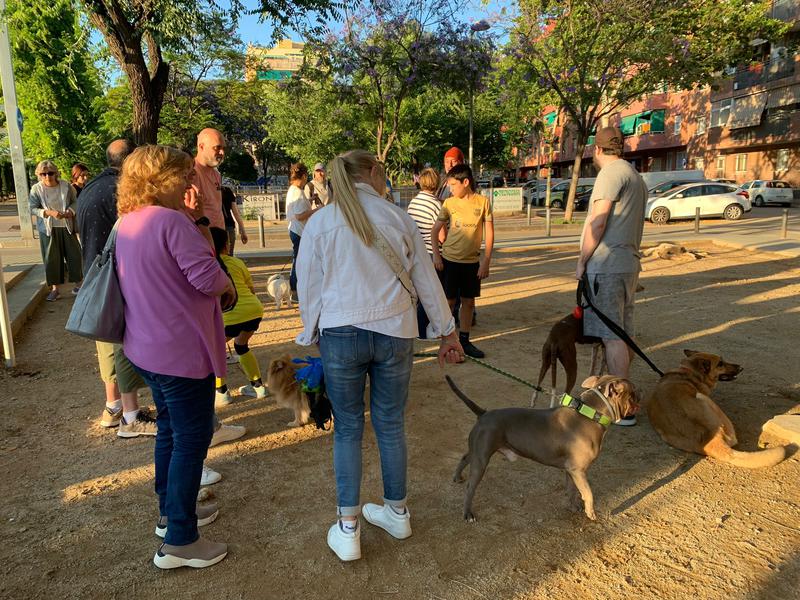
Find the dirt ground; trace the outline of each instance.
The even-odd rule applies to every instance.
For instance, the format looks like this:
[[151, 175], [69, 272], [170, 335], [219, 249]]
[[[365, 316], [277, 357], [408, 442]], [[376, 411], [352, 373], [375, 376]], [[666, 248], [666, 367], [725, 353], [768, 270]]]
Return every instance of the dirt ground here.
[[[211, 488], [222, 508], [219, 520], [202, 530], [208, 538], [230, 543], [228, 559], [211, 569], [161, 572], [150, 561], [159, 541], [152, 533], [158, 510], [152, 487], [152, 439], [122, 440], [96, 423], [104, 400], [92, 343], [63, 331], [71, 300], [41, 306], [18, 346], [19, 367], [0, 373], [0, 499], [0, 598], [180, 598], [207, 599], [298, 598], [522, 599], [545, 598], [800, 598], [800, 461], [796, 456], [771, 469], [747, 471], [666, 447], [643, 416], [636, 428], [612, 428], [590, 474], [598, 515], [597, 523], [565, 510], [564, 473], [535, 463], [494, 458], [475, 497], [476, 524], [461, 520], [464, 487], [450, 480], [475, 417], [447, 388], [439, 368], [426, 358], [415, 363], [408, 409], [409, 493], [414, 535], [401, 543], [366, 523], [362, 530], [363, 560], [343, 565], [327, 548], [324, 536], [335, 515], [331, 435], [311, 428], [286, 430], [290, 414], [268, 401], [244, 400], [220, 411], [221, 418], [249, 428], [243, 439], [210, 449], [209, 464], [225, 476]], [[684, 348], [719, 352], [746, 368], [736, 382], [720, 384], [713, 396], [735, 424], [742, 449], [756, 449], [761, 425], [774, 414], [800, 410], [797, 339], [800, 322], [800, 261], [713, 246], [691, 246], [711, 254], [698, 261], [645, 259], [637, 310], [637, 333], [643, 347], [662, 369], [676, 367]], [[500, 251], [480, 302], [473, 338], [487, 353], [487, 361], [529, 380], [536, 377], [541, 346], [551, 325], [574, 306], [574, 249]], [[473, 363], [447, 368], [462, 388], [485, 407], [527, 406], [530, 390]], [[265, 319], [253, 345], [263, 368], [280, 353], [305, 354], [293, 341], [300, 325], [297, 310], [276, 311], [264, 294]], [[382, 493], [377, 447], [369, 424], [364, 443], [363, 501], [379, 501]], [[657, 377], [639, 360], [631, 375], [646, 394]], [[262, 263], [252, 265], [258, 289], [279, 266]], [[590, 349], [582, 348], [579, 379], [588, 372]], [[229, 377], [232, 387], [246, 383], [236, 366]]]

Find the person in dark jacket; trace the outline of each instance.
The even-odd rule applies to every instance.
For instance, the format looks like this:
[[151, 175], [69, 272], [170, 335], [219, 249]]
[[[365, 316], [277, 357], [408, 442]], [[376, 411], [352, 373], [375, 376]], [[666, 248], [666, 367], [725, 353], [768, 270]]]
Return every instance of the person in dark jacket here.
[[[105, 384], [106, 404], [99, 423], [104, 427], [118, 427], [116, 434], [120, 437], [156, 436], [156, 424], [149, 414], [139, 411], [137, 390], [145, 385], [124, 354], [121, 345], [96, 342], [101, 378]], [[101, 254], [117, 218], [117, 207], [116, 190], [120, 169], [125, 158], [136, 148], [129, 140], [120, 139], [113, 142], [107, 147], [106, 154], [108, 167], [87, 183], [83, 188], [77, 210], [78, 228], [83, 247], [83, 260], [87, 271], [97, 256]]]

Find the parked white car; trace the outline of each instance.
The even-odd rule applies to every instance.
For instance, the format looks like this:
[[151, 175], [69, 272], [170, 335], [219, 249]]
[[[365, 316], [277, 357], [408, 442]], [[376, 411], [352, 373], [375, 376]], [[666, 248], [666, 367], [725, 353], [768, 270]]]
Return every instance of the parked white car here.
[[753, 205], [759, 207], [769, 204], [779, 204], [785, 207], [791, 206], [794, 195], [794, 191], [788, 182], [777, 180], [756, 180], [744, 183], [740, 188], [748, 194]]
[[665, 192], [658, 196], [647, 199], [646, 218], [654, 223], [663, 224], [675, 219], [687, 219], [695, 217], [696, 208], [700, 207], [700, 217], [711, 217], [720, 216], [730, 220], [739, 220], [745, 212], [751, 211], [752, 207], [746, 192], [740, 190], [734, 185], [710, 182], [700, 182], [683, 185]]

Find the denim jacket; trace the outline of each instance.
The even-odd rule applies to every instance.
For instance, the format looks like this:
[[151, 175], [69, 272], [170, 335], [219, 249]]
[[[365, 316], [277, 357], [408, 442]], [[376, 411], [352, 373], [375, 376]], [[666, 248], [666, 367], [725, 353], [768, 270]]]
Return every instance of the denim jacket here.
[[[300, 313], [304, 328], [295, 341], [302, 346], [317, 343], [320, 329], [351, 325], [401, 338], [417, 337], [416, 310], [409, 293], [401, 284], [381, 252], [373, 246], [367, 246], [351, 231], [334, 201], [310, 217], [305, 227], [298, 255], [297, 273]], [[419, 299], [430, 319], [434, 336], [448, 335], [455, 330], [455, 324], [442, 288], [415, 222], [401, 209], [385, 200], [368, 184], [356, 183], [356, 192], [369, 220], [381, 233], [400, 258], [411, 278]]]

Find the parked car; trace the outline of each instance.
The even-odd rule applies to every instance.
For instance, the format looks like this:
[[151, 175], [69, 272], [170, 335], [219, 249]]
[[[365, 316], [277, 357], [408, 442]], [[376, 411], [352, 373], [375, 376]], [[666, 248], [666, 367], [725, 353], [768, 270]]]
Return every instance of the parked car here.
[[505, 187], [505, 180], [499, 176], [495, 176], [491, 178], [482, 178], [476, 180], [476, 184], [478, 188], [487, 189], [491, 187], [496, 188]]
[[694, 170], [682, 169], [671, 171], [649, 171], [640, 173], [648, 189], [650, 189], [662, 183], [673, 180], [688, 181], [696, 182], [706, 180], [704, 172], [700, 170]]
[[[526, 207], [529, 202], [533, 202], [534, 205], [542, 205], [546, 194], [546, 179], [544, 178], [538, 180], [530, 180], [523, 185], [523, 196]], [[555, 178], [551, 178], [551, 188], [562, 181], [561, 179]]]
[[665, 192], [675, 188], [679, 186], [687, 184], [696, 182], [697, 180], [692, 179], [688, 180], [669, 180], [661, 183], [653, 187], [648, 190], [648, 197], [652, 197], [657, 196]]
[[740, 190], [734, 185], [706, 182], [701, 182], [683, 185], [667, 191], [658, 196], [649, 198], [647, 202], [645, 217], [654, 223], [663, 224], [674, 219], [685, 219], [694, 218], [696, 207], [700, 207], [700, 217], [710, 217], [721, 216], [729, 220], [737, 220], [741, 218], [743, 213], [751, 211], [752, 207], [746, 192]]
[[784, 181], [776, 180], [757, 180], [744, 183], [740, 188], [747, 193], [753, 205], [760, 207], [769, 204], [779, 204], [785, 207], [791, 206], [794, 196], [794, 192], [790, 184]]
[[737, 182], [733, 179], [721, 178], [714, 178], [709, 181], [712, 181], [720, 183], [731, 184], [735, 185], [736, 183]]
[[[574, 209], [580, 211], [586, 210], [594, 184], [579, 184], [576, 190]], [[550, 204], [551, 208], [562, 209], [566, 207], [570, 184], [567, 180], [557, 191], [554, 187], [551, 191], [551, 199]]]

